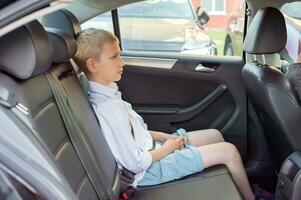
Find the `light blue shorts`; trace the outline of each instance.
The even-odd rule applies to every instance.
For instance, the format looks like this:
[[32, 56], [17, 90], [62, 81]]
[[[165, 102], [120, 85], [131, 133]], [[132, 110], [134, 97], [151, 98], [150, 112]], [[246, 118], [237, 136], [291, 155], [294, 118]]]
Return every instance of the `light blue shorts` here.
[[[167, 182], [181, 178], [203, 170], [204, 166], [202, 157], [199, 151], [196, 147], [191, 146], [187, 146], [181, 150], [177, 150], [173, 153], [152, 164], [147, 170], [145, 174], [142, 179], [138, 182], [138, 186], [144, 186], [155, 185]], [[162, 143], [156, 141], [156, 149], [161, 147]]]

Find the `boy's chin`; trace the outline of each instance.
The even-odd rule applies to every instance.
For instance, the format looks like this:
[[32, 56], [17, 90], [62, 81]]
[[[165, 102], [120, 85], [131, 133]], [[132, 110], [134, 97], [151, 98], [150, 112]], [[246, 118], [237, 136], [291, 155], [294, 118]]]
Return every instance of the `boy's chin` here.
[[114, 81], [115, 82], [117, 82], [121, 80], [121, 76], [117, 77], [116, 78]]

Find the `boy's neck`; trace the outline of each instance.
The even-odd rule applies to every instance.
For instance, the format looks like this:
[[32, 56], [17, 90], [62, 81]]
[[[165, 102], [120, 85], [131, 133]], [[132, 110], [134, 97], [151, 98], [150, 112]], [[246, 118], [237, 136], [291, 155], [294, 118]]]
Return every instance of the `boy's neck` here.
[[100, 78], [97, 78], [92, 76], [88, 76], [88, 80], [99, 83], [100, 84], [105, 86], [109, 86], [114, 82], [109, 82], [105, 81]]

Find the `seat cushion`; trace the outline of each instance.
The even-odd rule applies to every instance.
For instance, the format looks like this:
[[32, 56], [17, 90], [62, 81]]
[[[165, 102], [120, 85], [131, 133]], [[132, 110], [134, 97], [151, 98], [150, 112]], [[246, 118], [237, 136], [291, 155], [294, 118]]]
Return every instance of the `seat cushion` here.
[[178, 200], [187, 199], [191, 200], [210, 199], [214, 200], [217, 199], [230, 199], [232, 200], [243, 199], [240, 193], [231, 176], [225, 166], [218, 166], [212, 167], [201, 172], [188, 176], [185, 178], [175, 181], [154, 186], [144, 187], [139, 187], [135, 193], [134, 197], [130, 198], [133, 200], [154, 200], [152, 199], [161, 200]]

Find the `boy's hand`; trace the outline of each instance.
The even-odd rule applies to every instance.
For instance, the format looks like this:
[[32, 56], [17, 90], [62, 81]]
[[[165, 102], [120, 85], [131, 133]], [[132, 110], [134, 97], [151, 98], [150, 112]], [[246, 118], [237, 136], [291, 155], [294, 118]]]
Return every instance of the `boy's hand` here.
[[184, 146], [185, 141], [184, 137], [180, 136], [175, 139], [171, 139], [165, 140], [167, 141], [163, 144], [162, 148], [164, 148], [168, 153], [169, 154], [173, 152], [178, 149], [179, 150], [181, 150]]
[[180, 137], [183, 138], [184, 142], [185, 145], [187, 142], [187, 138], [185, 137], [172, 134], [168, 134], [169, 138], [167, 139], [176, 139]]
[[179, 136], [175, 135], [169, 134], [157, 131], [149, 131], [153, 139], [153, 140], [160, 141], [163, 143], [169, 139], [175, 139]]
[[177, 138], [173, 139], [167, 139], [166, 141], [161, 148], [155, 149], [150, 151], [150, 153], [152, 157], [152, 163], [157, 161], [161, 159], [171, 153], [178, 149], [181, 150], [184, 146], [184, 137], [182, 136], [177, 136]]

